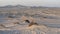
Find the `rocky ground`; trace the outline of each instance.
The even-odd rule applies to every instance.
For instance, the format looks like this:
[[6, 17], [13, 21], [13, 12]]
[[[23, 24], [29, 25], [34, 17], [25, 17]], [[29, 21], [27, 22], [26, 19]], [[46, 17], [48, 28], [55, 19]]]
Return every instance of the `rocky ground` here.
[[[52, 8], [47, 9], [49, 8], [40, 8], [42, 9], [38, 8], [40, 9], [36, 8], [37, 9], [32, 8], [34, 9], [30, 9], [22, 10], [21, 12], [19, 17], [19, 15], [15, 15], [14, 11], [13, 14], [14, 12], [13, 18], [12, 16], [4, 17], [4, 15], [7, 16], [4, 14], [5, 15], [1, 14], [0, 15], [0, 16], [3, 15], [3, 19], [1, 16], [0, 21], [0, 34], [60, 34], [60, 9], [56, 9], [56, 10]], [[31, 22], [32, 21], [38, 24], [39, 25], [34, 25], [33, 23], [33, 25], [29, 27], [29, 24], [31, 24], [24, 21], [25, 20], [29, 20]], [[4, 11], [4, 13], [5, 13], [5, 12]]]

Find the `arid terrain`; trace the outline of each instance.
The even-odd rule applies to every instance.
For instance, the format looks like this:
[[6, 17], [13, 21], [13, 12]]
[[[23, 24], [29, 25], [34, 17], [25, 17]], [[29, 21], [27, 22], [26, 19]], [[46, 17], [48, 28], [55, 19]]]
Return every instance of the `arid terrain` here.
[[[10, 6], [0, 7], [0, 34], [60, 34], [60, 8], [54, 7], [29, 7], [17, 5], [18, 6]], [[31, 23], [32, 21], [37, 23], [38, 25], [33, 24], [33, 25], [29, 27], [29, 24], [31, 24], [24, 21], [25, 20], [29, 20]]]

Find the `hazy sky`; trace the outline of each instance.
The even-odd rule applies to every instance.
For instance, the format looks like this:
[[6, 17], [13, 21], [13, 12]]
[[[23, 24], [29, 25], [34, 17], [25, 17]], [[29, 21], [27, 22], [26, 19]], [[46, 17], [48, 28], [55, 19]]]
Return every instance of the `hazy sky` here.
[[0, 0], [0, 6], [9, 5], [17, 5], [18, 4], [30, 6], [53, 6], [54, 7], [55, 6], [60, 7], [60, 0]]

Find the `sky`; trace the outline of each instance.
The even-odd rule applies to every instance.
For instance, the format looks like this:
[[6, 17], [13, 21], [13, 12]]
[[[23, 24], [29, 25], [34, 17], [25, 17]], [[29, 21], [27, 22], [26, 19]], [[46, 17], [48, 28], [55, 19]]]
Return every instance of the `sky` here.
[[0, 0], [0, 6], [11, 5], [17, 5], [18, 4], [28, 6], [42, 6], [55, 7], [60, 7], [60, 0]]

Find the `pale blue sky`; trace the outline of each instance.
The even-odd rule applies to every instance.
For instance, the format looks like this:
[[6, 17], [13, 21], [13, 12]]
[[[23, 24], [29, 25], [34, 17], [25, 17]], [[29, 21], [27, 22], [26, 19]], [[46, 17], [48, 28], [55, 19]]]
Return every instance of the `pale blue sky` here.
[[50, 6], [55, 7], [53, 6], [60, 7], [60, 0], [0, 0], [0, 6], [9, 5], [17, 5], [18, 4], [30, 6]]

